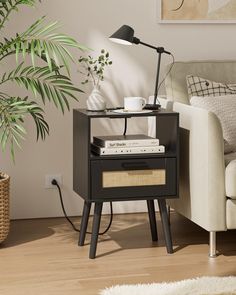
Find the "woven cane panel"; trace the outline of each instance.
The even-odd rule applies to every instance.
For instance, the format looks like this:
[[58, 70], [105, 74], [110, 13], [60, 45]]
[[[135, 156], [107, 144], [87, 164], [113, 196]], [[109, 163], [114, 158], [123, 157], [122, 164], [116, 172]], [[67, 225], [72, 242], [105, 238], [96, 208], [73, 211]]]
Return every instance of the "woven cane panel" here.
[[109, 171], [103, 172], [103, 188], [120, 187], [144, 186], [161, 185], [165, 185], [166, 183], [166, 171], [163, 169], [153, 169], [151, 170], [140, 170], [118, 171]]
[[0, 174], [0, 178], [4, 177], [3, 178], [5, 179], [0, 179], [0, 243], [5, 240], [9, 232], [10, 223], [9, 212], [9, 189], [10, 179], [8, 175], [1, 173]]

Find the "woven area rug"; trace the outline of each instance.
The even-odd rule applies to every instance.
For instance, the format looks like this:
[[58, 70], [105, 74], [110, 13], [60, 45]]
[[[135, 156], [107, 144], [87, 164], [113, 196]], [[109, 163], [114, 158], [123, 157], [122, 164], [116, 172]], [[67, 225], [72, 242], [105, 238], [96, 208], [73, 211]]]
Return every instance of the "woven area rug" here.
[[231, 295], [236, 294], [236, 277], [203, 277], [194, 279], [190, 279], [176, 282], [168, 283], [141, 284], [137, 285], [118, 285], [101, 291], [99, 295], [191, 295]]

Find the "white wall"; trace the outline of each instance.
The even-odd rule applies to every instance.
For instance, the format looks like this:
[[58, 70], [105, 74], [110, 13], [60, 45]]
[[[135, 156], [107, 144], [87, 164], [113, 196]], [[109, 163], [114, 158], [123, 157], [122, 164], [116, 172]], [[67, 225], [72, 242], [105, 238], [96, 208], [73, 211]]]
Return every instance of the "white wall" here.
[[[14, 14], [5, 33], [12, 34], [17, 31], [23, 30], [37, 18], [46, 14], [48, 20], [58, 20], [62, 25], [61, 31], [73, 35], [79, 42], [92, 48], [97, 52], [102, 48], [109, 50], [114, 64], [103, 86], [104, 92], [110, 105], [121, 105], [123, 96], [137, 95], [147, 97], [152, 94], [155, 79], [156, 59], [155, 52], [147, 48], [141, 46], [123, 47], [109, 42], [107, 38], [111, 34], [123, 24], [128, 24], [134, 27], [137, 36], [148, 43], [164, 46], [174, 54], [177, 60], [200, 59], [234, 59], [236, 55], [235, 25], [223, 25], [157, 24], [157, 0], [118, 0], [67, 0], [45, 0], [34, 9], [23, 8], [19, 14]], [[45, 174], [56, 174], [61, 173], [63, 177], [63, 192], [68, 210], [71, 215], [77, 215], [81, 213], [82, 201], [72, 190], [72, 114], [68, 113], [63, 116], [48, 104], [46, 116], [51, 126], [51, 134], [45, 142], [35, 143], [35, 132], [31, 121], [27, 121], [28, 136], [23, 145], [23, 150], [17, 152], [15, 165], [11, 162], [8, 154], [1, 154], [1, 169], [11, 175], [11, 218], [23, 218], [61, 216], [61, 211], [56, 190], [44, 190], [44, 180]], [[128, 203], [123, 202], [115, 205], [115, 212], [125, 212], [145, 210], [142, 202]], [[103, 127], [109, 133], [121, 131], [123, 126], [122, 121], [116, 126], [111, 126], [109, 122], [102, 123], [94, 130], [98, 134]], [[129, 132], [146, 131], [146, 121], [132, 121]], [[73, 103], [71, 107], [84, 107], [86, 95], [81, 95], [79, 103]], [[75, 83], [79, 85], [79, 76], [75, 69], [72, 76]], [[13, 67], [15, 63], [14, 59], [5, 64], [5, 70]], [[9, 85], [8, 90], [15, 94], [19, 91], [15, 86]], [[163, 60], [163, 65], [169, 61], [167, 56]]]

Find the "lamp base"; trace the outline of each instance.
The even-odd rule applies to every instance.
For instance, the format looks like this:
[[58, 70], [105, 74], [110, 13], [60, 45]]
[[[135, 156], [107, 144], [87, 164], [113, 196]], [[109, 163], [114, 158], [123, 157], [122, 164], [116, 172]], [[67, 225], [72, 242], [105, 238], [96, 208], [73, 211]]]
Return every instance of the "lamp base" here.
[[156, 105], [152, 104], [146, 104], [144, 108], [144, 109], [151, 110], [155, 110], [156, 111], [160, 109], [161, 107], [161, 105], [159, 104], [154, 104]]

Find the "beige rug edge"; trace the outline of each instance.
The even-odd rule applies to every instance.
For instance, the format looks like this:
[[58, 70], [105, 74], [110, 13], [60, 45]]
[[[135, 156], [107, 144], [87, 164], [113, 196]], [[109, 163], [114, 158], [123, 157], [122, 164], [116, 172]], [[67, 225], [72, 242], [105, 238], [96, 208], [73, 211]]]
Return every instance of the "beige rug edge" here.
[[190, 295], [188, 294], [195, 295], [236, 295], [236, 277], [232, 276], [226, 277], [202, 277], [166, 283], [139, 284], [135, 285], [118, 285], [110, 287], [100, 291], [99, 295]]

